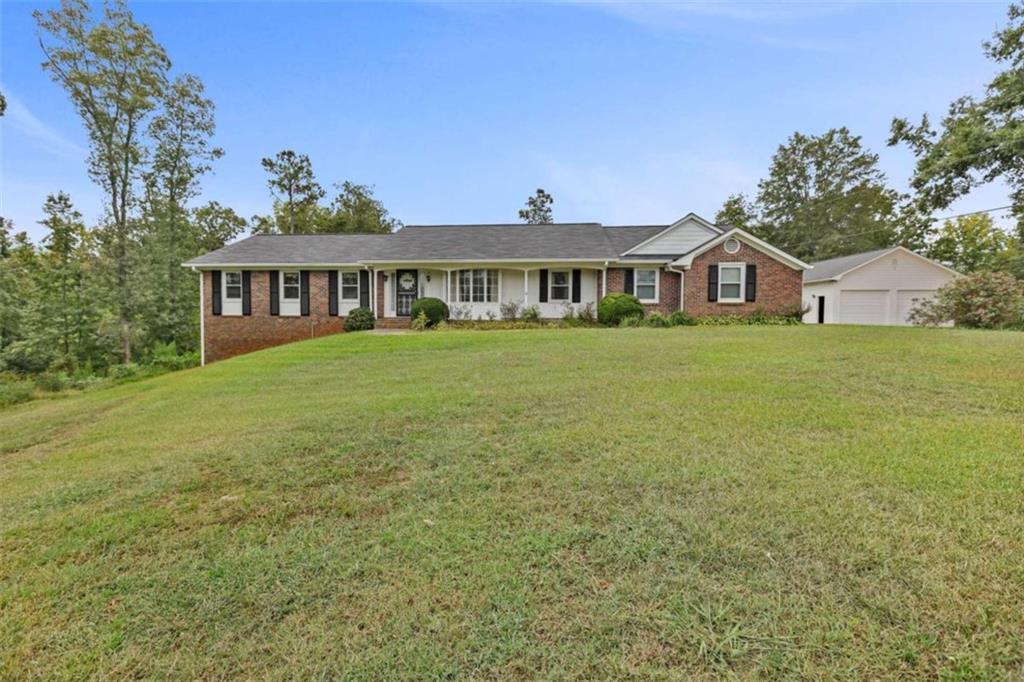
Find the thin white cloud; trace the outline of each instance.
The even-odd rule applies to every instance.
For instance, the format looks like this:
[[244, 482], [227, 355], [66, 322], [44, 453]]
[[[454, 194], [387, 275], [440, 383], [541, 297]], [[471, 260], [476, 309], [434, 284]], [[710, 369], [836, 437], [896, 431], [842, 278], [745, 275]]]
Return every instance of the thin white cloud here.
[[804, 22], [851, 8], [852, 3], [813, 4], [805, 2], [770, 3], [734, 2], [609, 2], [598, 0], [574, 0], [575, 4], [596, 9], [655, 31], [710, 36], [717, 40], [754, 40], [763, 44], [784, 49], [833, 53], [847, 50], [847, 46], [840, 42], [824, 39], [819, 36], [812, 38], [797, 38], [772, 35], [750, 35], [746, 32], [736, 34], [736, 27], [754, 27], [762, 32], [767, 28]]
[[4, 93], [7, 100], [7, 110], [4, 116], [0, 121], [30, 140], [40, 148], [52, 154], [77, 161], [83, 160], [89, 154], [83, 147], [65, 137], [34, 115], [18, 98], [5, 88]]
[[728, 158], [704, 157], [693, 151], [671, 156], [650, 157], [622, 165], [580, 165], [549, 159], [541, 162], [547, 179], [545, 185], [556, 198], [555, 212], [565, 219], [597, 220], [606, 224], [666, 224], [692, 211], [712, 219], [726, 197], [757, 185], [758, 172]]

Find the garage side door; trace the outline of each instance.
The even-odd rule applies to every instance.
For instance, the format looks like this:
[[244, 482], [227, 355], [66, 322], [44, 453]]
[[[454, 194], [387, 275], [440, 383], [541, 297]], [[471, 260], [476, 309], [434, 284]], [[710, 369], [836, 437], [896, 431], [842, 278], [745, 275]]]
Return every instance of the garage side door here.
[[907, 319], [911, 310], [924, 301], [931, 300], [935, 295], [935, 290], [898, 290], [897, 297], [898, 324], [910, 324]]
[[854, 324], [887, 324], [887, 310], [888, 290], [842, 290], [840, 294], [838, 317], [839, 323]]

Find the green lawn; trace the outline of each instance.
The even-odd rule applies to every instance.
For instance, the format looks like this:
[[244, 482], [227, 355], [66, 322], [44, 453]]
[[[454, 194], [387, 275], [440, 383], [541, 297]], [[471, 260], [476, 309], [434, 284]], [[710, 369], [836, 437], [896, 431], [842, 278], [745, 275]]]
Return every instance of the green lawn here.
[[181, 373], [0, 411], [0, 677], [314, 678], [627, 678], [712, 676], [1021, 678], [1024, 674], [1024, 334], [840, 327], [698, 328], [345, 335], [287, 346]]

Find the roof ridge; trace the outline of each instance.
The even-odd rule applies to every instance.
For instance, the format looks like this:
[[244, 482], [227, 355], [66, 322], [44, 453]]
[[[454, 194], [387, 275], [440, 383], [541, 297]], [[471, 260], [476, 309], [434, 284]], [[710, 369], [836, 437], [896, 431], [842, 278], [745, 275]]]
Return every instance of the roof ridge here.
[[531, 223], [448, 223], [426, 224], [410, 224], [404, 225], [402, 229], [411, 228], [453, 227], [464, 227], [468, 228], [479, 227], [508, 227], [527, 228], [548, 227], [571, 226], [604, 226], [599, 222], [592, 222], [564, 222], [535, 224]]

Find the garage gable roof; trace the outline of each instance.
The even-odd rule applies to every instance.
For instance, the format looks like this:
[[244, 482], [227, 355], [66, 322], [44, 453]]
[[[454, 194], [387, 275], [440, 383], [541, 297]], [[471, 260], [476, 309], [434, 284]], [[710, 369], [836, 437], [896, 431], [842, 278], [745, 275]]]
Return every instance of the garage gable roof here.
[[829, 259], [813, 263], [813, 271], [804, 271], [804, 284], [826, 281], [838, 281], [847, 274], [894, 252], [902, 252], [910, 255], [953, 274], [961, 274], [954, 270], [936, 261], [927, 258], [902, 246], [898, 246]]

